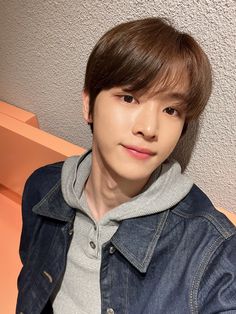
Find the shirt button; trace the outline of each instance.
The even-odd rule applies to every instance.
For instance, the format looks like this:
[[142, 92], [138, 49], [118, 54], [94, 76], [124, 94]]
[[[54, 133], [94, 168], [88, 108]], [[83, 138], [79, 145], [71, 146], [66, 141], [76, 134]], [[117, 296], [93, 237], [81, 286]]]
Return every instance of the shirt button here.
[[108, 308], [107, 310], [107, 314], [114, 314], [115, 313], [113, 309], [112, 308]]
[[89, 242], [91, 248], [94, 249], [96, 248], [96, 246], [94, 242], [92, 241]]
[[116, 250], [117, 249], [113, 246], [110, 246], [109, 251], [110, 254], [113, 254]]
[[74, 231], [73, 229], [70, 229], [68, 233], [70, 235], [72, 235]]

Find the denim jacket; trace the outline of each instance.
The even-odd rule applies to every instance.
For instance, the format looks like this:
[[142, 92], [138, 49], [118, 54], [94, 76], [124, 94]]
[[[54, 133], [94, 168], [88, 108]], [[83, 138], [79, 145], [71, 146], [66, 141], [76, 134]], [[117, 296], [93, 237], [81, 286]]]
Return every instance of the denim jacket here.
[[[129, 219], [122, 221], [117, 231], [109, 242], [105, 243], [102, 249], [102, 256], [100, 274], [101, 298], [101, 314], [146, 314], [167, 313], [174, 314], [201, 313], [205, 314], [222, 313], [236, 313], [236, 228], [224, 215], [215, 210], [208, 198], [195, 184], [188, 195], [174, 207], [157, 214]], [[75, 209], [71, 208], [64, 200], [61, 190], [61, 162], [43, 167], [35, 171], [27, 181], [24, 189], [22, 206], [23, 224], [20, 247], [20, 255], [23, 265], [18, 280], [18, 296], [16, 314], [26, 314], [53, 313], [50, 298], [57, 284], [62, 280], [67, 258], [67, 254], [73, 234], [73, 223], [75, 216]]]

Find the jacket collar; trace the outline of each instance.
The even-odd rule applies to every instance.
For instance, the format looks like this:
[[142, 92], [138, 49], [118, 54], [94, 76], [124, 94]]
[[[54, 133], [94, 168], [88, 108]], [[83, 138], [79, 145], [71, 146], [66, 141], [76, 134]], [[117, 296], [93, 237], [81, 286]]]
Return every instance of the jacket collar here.
[[71, 208], [65, 201], [62, 194], [61, 187], [61, 180], [59, 180], [53, 187], [44, 197], [44, 198], [32, 208], [32, 211], [37, 214], [58, 220], [67, 222], [71, 222], [74, 218], [75, 214], [75, 209]]
[[[139, 271], [143, 273], [146, 272], [161, 234], [168, 216], [169, 210], [156, 214], [123, 220], [120, 225], [117, 231], [114, 235], [111, 240], [113, 244], [128, 261]], [[75, 216], [76, 210], [69, 206], [64, 200], [61, 189], [61, 180], [59, 180], [40, 202], [35, 205], [32, 209], [34, 213], [54, 219], [67, 222], [72, 222]]]
[[117, 231], [112, 238], [111, 241], [114, 245], [134, 267], [139, 271], [143, 273], [146, 272], [151, 260], [156, 246], [166, 222], [169, 211], [168, 210], [163, 212], [151, 215], [145, 216], [129, 219], [122, 221]]

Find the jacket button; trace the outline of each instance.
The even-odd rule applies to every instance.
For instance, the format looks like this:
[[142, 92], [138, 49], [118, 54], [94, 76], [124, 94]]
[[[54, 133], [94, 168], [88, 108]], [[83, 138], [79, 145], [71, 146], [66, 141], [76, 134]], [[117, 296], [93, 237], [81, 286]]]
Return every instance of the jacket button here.
[[52, 277], [47, 271], [43, 271], [43, 275], [47, 278], [50, 283], [54, 282], [53, 281], [53, 278]]
[[112, 308], [108, 308], [107, 310], [107, 314], [114, 314], [115, 313], [113, 309]]
[[113, 254], [116, 250], [117, 249], [113, 246], [110, 246], [109, 251], [110, 254]]

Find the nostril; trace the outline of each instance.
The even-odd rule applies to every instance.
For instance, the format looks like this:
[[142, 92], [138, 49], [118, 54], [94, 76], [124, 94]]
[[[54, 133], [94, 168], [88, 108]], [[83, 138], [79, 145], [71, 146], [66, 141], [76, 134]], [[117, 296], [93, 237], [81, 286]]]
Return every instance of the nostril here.
[[142, 131], [138, 131], [135, 135], [139, 136], [144, 138], [145, 140], [150, 141], [152, 142], [157, 141], [158, 138], [157, 133], [150, 133]]

